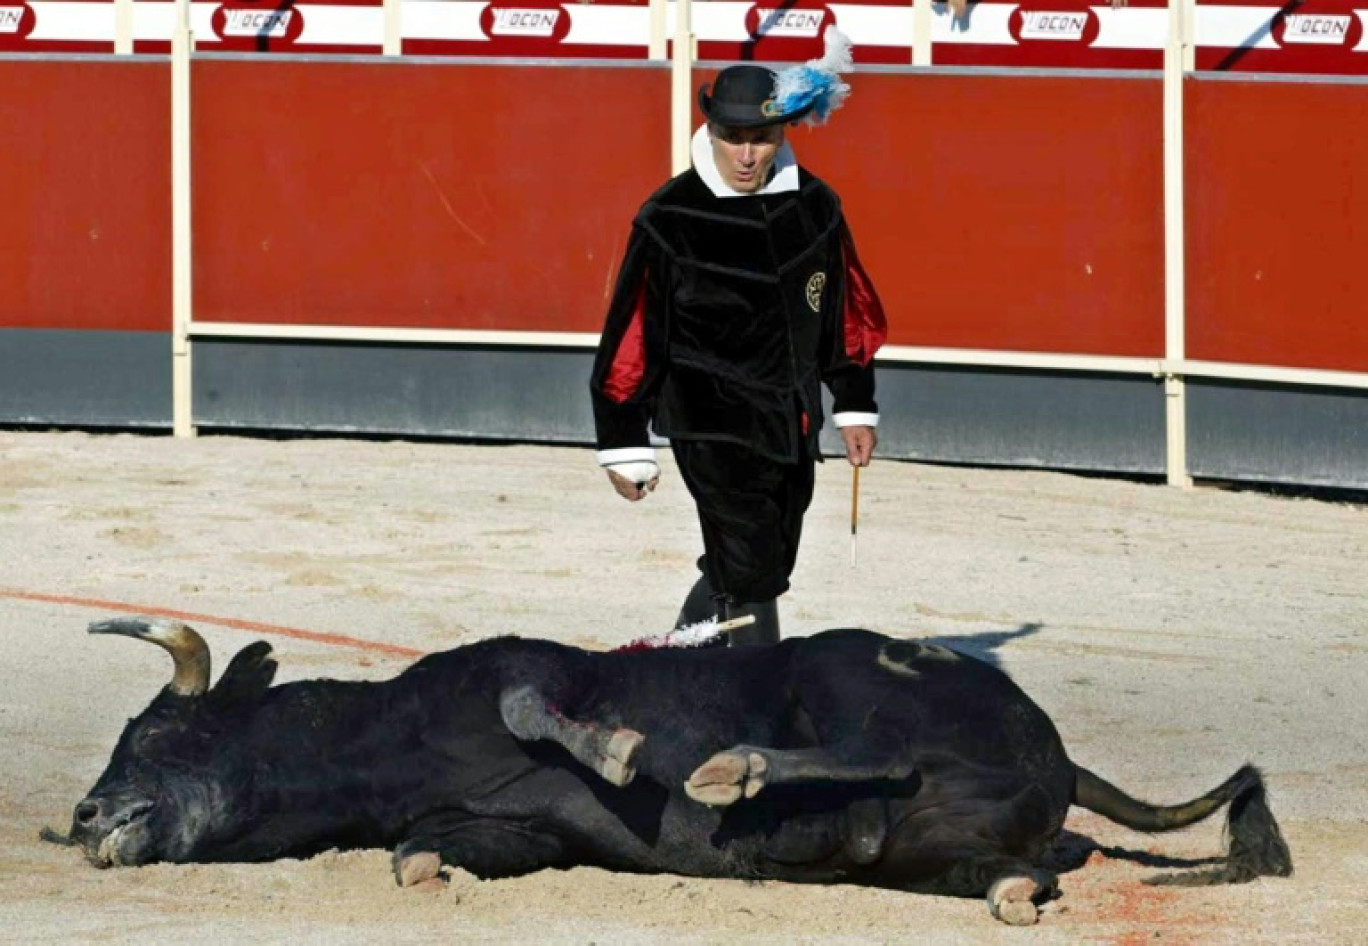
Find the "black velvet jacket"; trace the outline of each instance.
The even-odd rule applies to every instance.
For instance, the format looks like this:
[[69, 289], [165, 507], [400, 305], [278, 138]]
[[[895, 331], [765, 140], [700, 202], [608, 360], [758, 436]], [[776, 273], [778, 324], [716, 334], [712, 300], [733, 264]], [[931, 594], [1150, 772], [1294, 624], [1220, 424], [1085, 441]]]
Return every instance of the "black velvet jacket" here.
[[677, 176], [646, 201], [636, 217], [606, 321], [591, 381], [599, 450], [648, 446], [648, 421], [660, 437], [737, 441], [780, 462], [797, 462], [805, 440], [808, 454], [818, 458], [817, 436], [823, 420], [819, 383], [824, 381], [833, 393], [835, 411], [876, 412], [872, 359], [887, 332], [883, 312], [871, 282], [861, 267], [835, 191], [800, 168], [798, 190], [783, 193], [724, 198], [716, 196], [693, 169]]

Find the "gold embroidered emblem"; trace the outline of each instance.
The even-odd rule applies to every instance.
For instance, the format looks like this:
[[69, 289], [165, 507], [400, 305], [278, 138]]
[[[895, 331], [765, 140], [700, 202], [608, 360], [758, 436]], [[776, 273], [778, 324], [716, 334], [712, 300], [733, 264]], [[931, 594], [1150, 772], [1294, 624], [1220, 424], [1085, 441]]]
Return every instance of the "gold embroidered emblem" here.
[[814, 312], [820, 312], [822, 294], [826, 281], [826, 273], [819, 271], [814, 273], [808, 280], [805, 291], [807, 302]]
[[761, 114], [766, 117], [775, 117], [781, 114], [779, 107], [774, 99], [770, 98], [765, 100], [761, 103], [760, 110]]

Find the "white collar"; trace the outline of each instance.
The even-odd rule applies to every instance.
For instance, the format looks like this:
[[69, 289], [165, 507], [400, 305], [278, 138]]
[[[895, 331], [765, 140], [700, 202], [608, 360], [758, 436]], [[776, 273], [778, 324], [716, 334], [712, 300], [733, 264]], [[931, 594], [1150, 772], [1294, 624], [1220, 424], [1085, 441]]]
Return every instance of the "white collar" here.
[[780, 193], [798, 190], [799, 182], [798, 167], [793, 149], [786, 139], [775, 156], [772, 175], [763, 187], [753, 192], [738, 192], [725, 183], [714, 159], [706, 122], [696, 132], [691, 141], [691, 157], [694, 168], [713, 194], [718, 197], [742, 197]]

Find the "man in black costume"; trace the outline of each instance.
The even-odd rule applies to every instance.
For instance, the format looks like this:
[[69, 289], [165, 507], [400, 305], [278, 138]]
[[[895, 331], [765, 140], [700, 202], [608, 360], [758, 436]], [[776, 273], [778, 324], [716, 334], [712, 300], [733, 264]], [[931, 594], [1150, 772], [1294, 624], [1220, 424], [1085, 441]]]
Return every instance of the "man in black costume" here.
[[[823, 413], [820, 382], [834, 395], [833, 414], [851, 465], [867, 466], [876, 444], [873, 357], [887, 333], [880, 301], [858, 258], [835, 191], [796, 163], [784, 127], [815, 114], [824, 118], [849, 89], [832, 72], [816, 74], [828, 87], [785, 93], [770, 69], [748, 64], [728, 67], [698, 93], [705, 122], [692, 139], [692, 168], [671, 180], [645, 202], [634, 221], [591, 378], [599, 460], [619, 494], [635, 502], [654, 489], [659, 476], [647, 427], [669, 440], [679, 471], [697, 507], [704, 544], [700, 577], [689, 594], [676, 624], [753, 614], [756, 622], [730, 635], [733, 644], [778, 642], [777, 597], [789, 588], [805, 512], [811, 500]], [[819, 67], [833, 56], [828, 34], [828, 57], [796, 69]]]

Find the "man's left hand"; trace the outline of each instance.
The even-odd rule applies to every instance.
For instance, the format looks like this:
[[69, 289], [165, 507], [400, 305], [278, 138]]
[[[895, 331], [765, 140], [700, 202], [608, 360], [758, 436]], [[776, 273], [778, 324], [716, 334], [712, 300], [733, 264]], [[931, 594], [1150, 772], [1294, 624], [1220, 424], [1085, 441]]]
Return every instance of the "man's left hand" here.
[[861, 467], [868, 466], [870, 462], [877, 443], [877, 435], [874, 427], [853, 425], [840, 428], [839, 431], [845, 446], [847, 457], [852, 466]]

